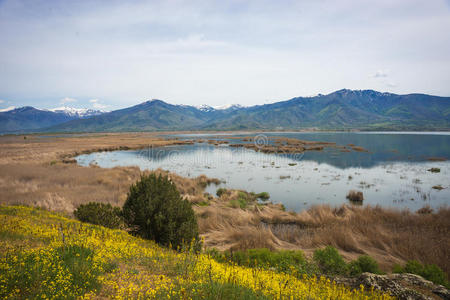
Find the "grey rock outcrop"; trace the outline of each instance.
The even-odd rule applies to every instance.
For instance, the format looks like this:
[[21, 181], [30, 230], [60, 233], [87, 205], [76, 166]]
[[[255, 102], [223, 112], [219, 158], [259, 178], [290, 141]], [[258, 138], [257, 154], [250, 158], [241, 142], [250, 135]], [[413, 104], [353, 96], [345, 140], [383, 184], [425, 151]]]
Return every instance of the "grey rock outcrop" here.
[[370, 273], [362, 273], [359, 277], [353, 278], [333, 278], [337, 282], [351, 287], [357, 289], [362, 285], [367, 289], [379, 290], [390, 294], [401, 300], [418, 300], [441, 299], [450, 300], [450, 291], [443, 286], [435, 284], [418, 275], [406, 273], [400, 274], [379, 275]]

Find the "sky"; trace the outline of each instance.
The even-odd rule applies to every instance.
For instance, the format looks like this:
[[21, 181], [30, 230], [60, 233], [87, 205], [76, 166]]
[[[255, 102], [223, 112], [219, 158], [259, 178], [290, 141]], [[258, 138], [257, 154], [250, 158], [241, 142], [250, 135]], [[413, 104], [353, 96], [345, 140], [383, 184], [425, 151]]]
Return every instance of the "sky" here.
[[53, 108], [63, 106], [109, 110], [127, 107], [152, 99], [160, 99], [173, 104], [201, 105], [206, 104], [213, 106], [236, 103], [247, 106], [275, 102], [295, 97], [329, 93], [341, 89], [371, 89], [401, 94], [424, 93], [450, 97], [450, 0], [343, 0], [267, 1], [263, 0], [157, 1], [102, 1], [0, 0], [0, 109], [29, 105], [39, 108]]

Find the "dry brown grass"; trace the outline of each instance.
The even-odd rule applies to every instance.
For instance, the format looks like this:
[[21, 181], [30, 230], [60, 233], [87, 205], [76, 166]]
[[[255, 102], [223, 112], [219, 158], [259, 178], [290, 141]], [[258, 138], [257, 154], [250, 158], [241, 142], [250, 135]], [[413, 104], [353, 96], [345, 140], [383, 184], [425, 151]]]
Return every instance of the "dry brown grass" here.
[[[344, 206], [337, 208], [325, 206], [315, 207], [298, 214], [281, 211], [281, 206], [271, 204], [260, 206], [253, 203], [246, 210], [229, 207], [229, 202], [239, 195], [237, 191], [228, 193], [224, 197], [209, 199], [209, 206], [195, 206], [198, 217], [200, 231], [205, 240], [206, 246], [221, 249], [242, 249], [266, 247], [272, 249], [302, 249], [308, 254], [318, 247], [333, 245], [338, 248], [347, 259], [352, 259], [362, 253], [368, 254], [375, 258], [386, 271], [395, 263], [400, 263], [410, 259], [417, 259], [425, 263], [435, 263], [444, 269], [446, 273], [450, 274], [450, 209], [442, 209], [434, 213], [429, 212], [420, 214], [403, 211], [384, 209], [377, 207], [366, 207]], [[151, 133], [108, 134], [66, 138], [41, 138], [29, 135], [25, 141], [22, 136], [0, 136], [0, 204], [25, 204], [70, 212], [79, 205], [92, 201], [105, 202], [120, 206], [124, 203], [129, 186], [141, 176], [138, 167], [122, 167], [107, 169], [96, 167], [82, 167], [72, 163], [63, 163], [64, 159], [70, 159], [76, 153], [89, 152], [98, 149], [142, 148], [151, 145], [157, 146], [181, 142], [174, 140], [164, 140]], [[183, 195], [196, 204], [207, 200], [203, 194], [205, 185], [216, 182], [204, 176], [193, 179], [184, 178], [175, 174], [168, 174]], [[157, 173], [166, 172], [157, 169]]]
[[[100, 150], [107, 151], [118, 149], [134, 149], [180, 143], [180, 141], [167, 141], [151, 133], [138, 133], [134, 134], [92, 134], [81, 137], [47, 138], [41, 138], [35, 135], [29, 136], [25, 139], [21, 136], [0, 136], [0, 204], [23, 204], [42, 207], [53, 210], [72, 212], [78, 205], [93, 201], [109, 203], [113, 205], [121, 206], [125, 200], [130, 185], [139, 178], [141, 172], [138, 167], [120, 167], [109, 169], [105, 169], [94, 166], [88, 167], [83, 167], [71, 162], [74, 155]], [[211, 180], [204, 176], [194, 179], [190, 179], [171, 174], [171, 178], [176, 184], [182, 194], [195, 195], [203, 193], [203, 187]], [[164, 171], [156, 170], [157, 174]]]
[[433, 214], [420, 214], [377, 207], [366, 207], [344, 206], [337, 208], [332, 208], [328, 206], [317, 206], [298, 214], [294, 214], [280, 211], [276, 206], [270, 206], [238, 212], [218, 206], [198, 208], [200, 229], [204, 234], [207, 246], [217, 248], [221, 250], [263, 247], [274, 249], [301, 249], [308, 253], [317, 248], [328, 245], [332, 245], [340, 250], [345, 258], [352, 259], [362, 254], [367, 254], [375, 258], [384, 270], [390, 270], [393, 264], [404, 262], [411, 259], [416, 259], [425, 263], [433, 263], [438, 265], [449, 274], [450, 268], [450, 209], [441, 209]]

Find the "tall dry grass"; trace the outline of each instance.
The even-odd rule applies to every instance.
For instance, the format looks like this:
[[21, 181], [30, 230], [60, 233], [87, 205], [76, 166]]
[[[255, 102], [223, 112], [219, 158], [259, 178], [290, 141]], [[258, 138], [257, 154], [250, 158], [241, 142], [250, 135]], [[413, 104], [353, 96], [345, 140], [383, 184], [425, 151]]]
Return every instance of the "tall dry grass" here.
[[[95, 167], [82, 167], [74, 163], [64, 163], [65, 161], [70, 162], [70, 158], [79, 153], [85, 153], [97, 150], [134, 149], [180, 143], [180, 141], [170, 141], [160, 138], [153, 133], [130, 133], [126, 134], [89, 134], [81, 136], [41, 138], [37, 135], [27, 136], [26, 140], [21, 136], [0, 136], [0, 204], [22, 204], [42, 207], [52, 210], [72, 212], [79, 205], [93, 201], [107, 203], [114, 205], [121, 206], [125, 200], [130, 185], [139, 178], [141, 172], [138, 167], [121, 167], [106, 169]], [[169, 174], [182, 194], [192, 198], [203, 195], [203, 187], [211, 180], [204, 176], [194, 179], [183, 178], [174, 174]], [[157, 173], [162, 173], [162, 170], [156, 170]]]
[[200, 229], [204, 234], [207, 246], [217, 248], [221, 250], [232, 249], [243, 249], [265, 247], [271, 249], [301, 249], [310, 254], [314, 249], [328, 245], [332, 245], [341, 251], [344, 257], [348, 259], [353, 259], [362, 254], [367, 254], [375, 258], [384, 270], [390, 270], [393, 264], [402, 263], [408, 260], [415, 259], [428, 264], [438, 264], [448, 275], [450, 271], [450, 209], [444, 208], [432, 214], [421, 214], [378, 207], [359, 207], [346, 205], [336, 208], [324, 205], [315, 207], [297, 214], [282, 212], [276, 207], [269, 206], [237, 213], [232, 210], [221, 207], [214, 207], [198, 208]]

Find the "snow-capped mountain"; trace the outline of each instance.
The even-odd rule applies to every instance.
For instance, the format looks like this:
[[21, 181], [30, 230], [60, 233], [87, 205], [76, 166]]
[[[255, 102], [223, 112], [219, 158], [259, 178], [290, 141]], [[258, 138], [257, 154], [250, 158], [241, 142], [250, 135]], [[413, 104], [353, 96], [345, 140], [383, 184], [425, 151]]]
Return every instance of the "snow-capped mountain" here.
[[215, 110], [215, 108], [206, 104], [201, 104], [203, 105], [194, 106], [199, 110], [200, 110], [204, 112], [210, 112]]
[[205, 112], [209, 112], [217, 110], [235, 110], [240, 109], [245, 107], [239, 104], [227, 104], [219, 106], [212, 106], [205, 104], [201, 104], [203, 105], [194, 106], [198, 109]]
[[240, 109], [245, 107], [239, 104], [224, 104], [226, 105], [218, 106], [214, 106], [214, 109], [217, 110], [227, 110], [232, 109], [230, 110], [235, 110]]
[[79, 109], [68, 107], [62, 107], [51, 109], [39, 109], [29, 106], [15, 108], [11, 107], [0, 110], [0, 133], [11, 132], [31, 131], [64, 123], [72, 120], [83, 119], [100, 115], [106, 112], [90, 109]]
[[82, 118], [87, 118], [87, 117], [99, 115], [105, 113], [105, 111], [85, 108], [77, 108], [69, 107], [63, 106], [65, 107], [60, 107], [47, 110], [57, 113], [62, 113], [66, 115], [71, 117]]

